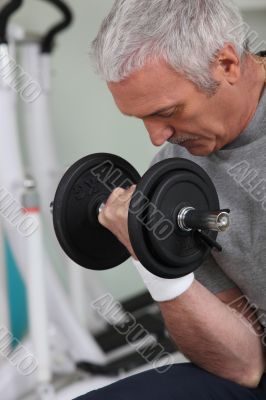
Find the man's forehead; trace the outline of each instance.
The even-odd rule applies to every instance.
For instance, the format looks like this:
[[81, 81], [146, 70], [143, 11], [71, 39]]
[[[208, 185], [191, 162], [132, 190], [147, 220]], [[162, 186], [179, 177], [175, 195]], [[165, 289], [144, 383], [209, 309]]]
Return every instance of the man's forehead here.
[[148, 115], [155, 111], [154, 110], [166, 108], [166, 106], [169, 102], [170, 105], [170, 100], [167, 95], [159, 91], [154, 91], [154, 89], [139, 90], [131, 89], [131, 88], [123, 90], [125, 88], [115, 87], [110, 87], [113, 97], [118, 107], [123, 114], [129, 116], [135, 116], [139, 117], [143, 115]]
[[134, 72], [128, 77], [120, 82], [108, 82], [108, 86], [112, 89], [118, 91], [128, 90], [129, 88], [139, 90], [144, 86], [152, 89], [156, 89], [156, 87], [164, 87], [168, 83], [172, 82], [173, 80], [177, 81], [182, 79], [182, 75], [178, 73], [165, 62], [163, 61], [157, 61], [148, 63], [140, 69]]
[[142, 114], [144, 115], [148, 114], [155, 106], [159, 109], [171, 104], [180, 97], [180, 101], [184, 90], [183, 86], [185, 79], [165, 63], [155, 63], [153, 64], [148, 64], [140, 70], [135, 72], [128, 78], [118, 83], [112, 82], [108, 82], [108, 86], [120, 111], [125, 114], [134, 115]]

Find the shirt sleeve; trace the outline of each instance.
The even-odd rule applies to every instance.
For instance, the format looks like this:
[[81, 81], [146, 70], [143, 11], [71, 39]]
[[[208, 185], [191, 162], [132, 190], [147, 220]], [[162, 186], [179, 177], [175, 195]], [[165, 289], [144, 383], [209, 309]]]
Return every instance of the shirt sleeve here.
[[223, 271], [219, 266], [211, 254], [203, 263], [194, 273], [197, 280], [205, 287], [214, 294], [217, 294], [224, 291], [237, 287], [237, 286]]

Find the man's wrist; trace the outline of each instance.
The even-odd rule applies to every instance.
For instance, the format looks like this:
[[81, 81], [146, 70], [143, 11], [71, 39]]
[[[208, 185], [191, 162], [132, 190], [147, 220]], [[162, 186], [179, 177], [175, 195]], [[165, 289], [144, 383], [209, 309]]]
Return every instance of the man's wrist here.
[[178, 297], [187, 291], [191, 286], [194, 280], [194, 274], [192, 273], [181, 278], [171, 279], [166, 279], [158, 277], [146, 270], [140, 262], [135, 260], [132, 257], [132, 261], [142, 278], [153, 299], [158, 302], [171, 301]]

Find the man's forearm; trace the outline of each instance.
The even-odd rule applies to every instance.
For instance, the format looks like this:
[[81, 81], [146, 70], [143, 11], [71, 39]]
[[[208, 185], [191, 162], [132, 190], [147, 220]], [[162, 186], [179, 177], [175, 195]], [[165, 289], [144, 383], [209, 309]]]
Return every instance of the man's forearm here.
[[177, 345], [184, 354], [194, 363], [208, 371], [221, 377], [231, 380], [244, 386], [255, 387], [259, 383], [260, 377], [264, 369], [264, 355], [263, 346], [260, 339], [253, 330], [248, 327], [221, 301], [198, 282], [195, 280], [189, 290], [175, 300], [160, 303], [160, 307], [170, 334]]

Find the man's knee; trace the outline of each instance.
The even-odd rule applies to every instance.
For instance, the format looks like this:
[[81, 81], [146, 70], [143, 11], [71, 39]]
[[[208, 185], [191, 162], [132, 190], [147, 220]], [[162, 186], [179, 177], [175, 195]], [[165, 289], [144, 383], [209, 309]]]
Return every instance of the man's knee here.
[[[160, 373], [156, 370], [152, 370], [139, 374], [130, 377], [117, 382], [104, 388], [89, 393], [75, 400], [137, 400], [146, 400], [150, 399], [157, 400], [169, 397], [174, 400], [180, 400], [182, 394], [182, 400], [187, 400], [186, 395], [186, 391], [189, 397], [189, 400], [194, 400], [191, 391], [191, 378], [194, 382], [193, 387], [197, 386], [197, 381], [199, 385], [201, 380], [201, 375], [205, 373], [204, 371], [199, 369], [191, 364], [179, 364], [177, 365], [173, 365], [166, 373]], [[198, 395], [198, 388], [195, 391], [195, 400]]]
[[218, 400], [231, 399], [250, 400], [254, 398], [252, 392], [248, 389], [240, 386], [210, 373], [190, 363], [173, 365], [167, 372], [163, 373], [153, 370], [124, 379], [102, 389], [90, 393], [76, 400], [147, 400], [160, 400], [164, 399], [179, 400], [207, 400], [214, 399]]
[[122, 391], [118, 381], [118, 384], [111, 385], [104, 388], [98, 390], [94, 390], [85, 395], [82, 396], [74, 400], [111, 400], [115, 399], [118, 400], [127, 399], [129, 398], [127, 393], [118, 393]]
[[96, 391], [93, 391], [74, 400], [100, 400], [104, 398], [102, 394], [102, 391], [100, 390]]

